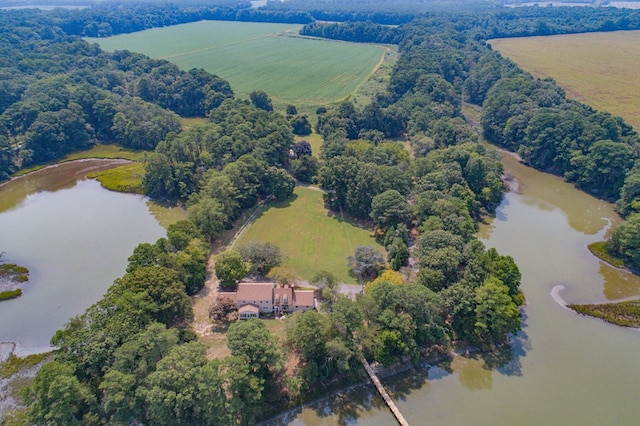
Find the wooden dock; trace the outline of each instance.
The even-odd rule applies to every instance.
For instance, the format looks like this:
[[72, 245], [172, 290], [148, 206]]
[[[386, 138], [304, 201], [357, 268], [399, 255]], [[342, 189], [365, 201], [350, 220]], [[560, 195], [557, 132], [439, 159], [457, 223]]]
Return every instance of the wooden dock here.
[[361, 361], [367, 372], [369, 376], [375, 385], [379, 393], [382, 397], [388, 406], [395, 417], [398, 423], [402, 426], [409, 426], [409, 424], [387, 392], [384, 388], [376, 374], [366, 360], [367, 359], [362, 358]]

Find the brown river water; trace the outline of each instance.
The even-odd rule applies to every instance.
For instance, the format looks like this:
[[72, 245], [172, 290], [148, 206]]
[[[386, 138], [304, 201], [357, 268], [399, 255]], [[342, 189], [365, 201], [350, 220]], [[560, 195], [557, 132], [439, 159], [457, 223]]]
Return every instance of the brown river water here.
[[49, 338], [73, 316], [81, 313], [103, 295], [114, 279], [124, 274], [128, 258], [137, 244], [144, 242], [153, 242], [166, 234], [163, 226], [179, 218], [180, 212], [155, 205], [139, 195], [117, 193], [106, 190], [97, 181], [84, 178], [89, 171], [105, 169], [120, 164], [120, 160], [80, 160], [46, 168], [13, 180], [0, 186], [0, 250], [5, 252], [5, 261], [29, 267], [31, 280], [22, 285], [23, 295], [16, 299], [0, 302], [0, 342], [18, 342], [17, 353], [22, 354], [49, 350]]
[[[451, 361], [416, 369], [383, 380], [410, 425], [635, 425], [640, 423], [640, 333], [575, 314], [557, 303], [563, 299], [569, 302], [597, 302], [640, 296], [640, 278], [607, 266], [589, 253], [587, 244], [603, 239], [609, 229], [620, 221], [610, 205], [578, 191], [558, 178], [523, 167], [508, 155], [504, 163], [518, 181], [518, 191], [507, 194], [494, 219], [480, 230], [479, 236], [487, 246], [514, 257], [523, 274], [522, 287], [527, 297], [523, 330], [515, 337], [511, 348], [495, 356], [478, 355], [454, 357]], [[70, 163], [32, 174], [0, 187], [0, 251], [6, 251], [6, 260], [27, 266], [31, 271], [31, 280], [23, 286], [24, 294], [21, 298], [0, 303], [0, 341], [17, 341], [22, 353], [46, 349], [51, 335], [72, 317], [99, 299], [114, 279], [124, 273], [127, 258], [139, 242], [152, 242], [165, 234], [157, 219], [167, 212], [150, 207], [144, 197], [105, 191], [96, 181], [83, 179], [87, 168], [112, 166], [107, 162]], [[392, 425], [396, 422], [372, 387], [362, 386], [299, 409], [267, 424], [318, 425]]]
[[[559, 178], [541, 173], [521, 165], [512, 156], [505, 156], [505, 166], [518, 180], [518, 191], [507, 194], [494, 219], [480, 230], [479, 236], [487, 246], [514, 257], [522, 272], [522, 288], [527, 298], [523, 330], [515, 337], [511, 348], [495, 356], [479, 355], [454, 357], [451, 361], [420, 368], [383, 380], [410, 425], [640, 425], [640, 332], [607, 324], [598, 320], [577, 315], [557, 302], [603, 302], [640, 295], [640, 278], [608, 266], [590, 254], [586, 245], [603, 239], [607, 231], [621, 221], [610, 205], [580, 192]], [[372, 386], [365, 386], [310, 405], [267, 423], [277, 425], [392, 425], [396, 422]]]

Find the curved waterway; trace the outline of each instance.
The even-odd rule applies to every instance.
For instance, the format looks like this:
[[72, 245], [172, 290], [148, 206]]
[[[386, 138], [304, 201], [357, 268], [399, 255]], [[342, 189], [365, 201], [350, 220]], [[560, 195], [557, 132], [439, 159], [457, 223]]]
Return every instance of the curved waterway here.
[[[508, 351], [492, 357], [486, 355], [458, 356], [449, 361], [383, 380], [410, 425], [637, 425], [640, 421], [640, 332], [607, 324], [599, 320], [577, 315], [557, 302], [575, 303], [611, 301], [640, 295], [640, 278], [608, 266], [590, 254], [586, 245], [599, 240], [620, 221], [610, 205], [578, 191], [558, 178], [522, 166], [510, 156], [505, 156], [505, 165], [518, 181], [518, 192], [508, 193], [491, 223], [482, 228], [479, 236], [487, 246], [514, 257], [522, 272], [522, 286], [527, 298], [523, 328]], [[276, 420], [271, 424], [316, 425], [390, 425], [396, 422], [373, 388], [365, 387], [309, 406]]]
[[50, 167], [13, 180], [0, 186], [0, 250], [6, 253], [3, 260], [28, 267], [30, 271], [30, 280], [22, 286], [23, 294], [20, 298], [0, 302], [0, 342], [18, 342], [18, 354], [48, 350], [51, 336], [72, 317], [81, 313], [100, 298], [116, 278], [124, 274], [128, 258], [137, 244], [144, 242], [154, 242], [166, 233], [158, 220], [173, 221], [170, 211], [151, 204], [140, 195], [118, 193], [106, 190], [97, 181], [84, 178], [88, 172], [114, 167], [122, 162], [118, 160], [81, 160]]

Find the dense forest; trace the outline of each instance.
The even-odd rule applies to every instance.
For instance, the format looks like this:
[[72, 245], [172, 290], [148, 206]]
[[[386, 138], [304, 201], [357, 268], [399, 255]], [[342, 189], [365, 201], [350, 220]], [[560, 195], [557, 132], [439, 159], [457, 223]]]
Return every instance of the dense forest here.
[[[277, 112], [264, 92], [253, 92], [250, 100], [236, 99], [227, 82], [202, 70], [181, 71], [172, 64], [129, 52], [106, 53], [76, 37], [99, 27], [107, 34], [178, 23], [157, 16], [187, 17], [192, 7], [137, 5], [129, 9], [41, 12], [32, 10], [0, 11], [0, 178], [7, 178], [20, 167], [53, 160], [102, 140], [149, 151], [145, 164], [144, 189], [149, 196], [185, 203], [189, 218], [169, 227], [166, 238], [135, 248], [124, 276], [116, 280], [102, 299], [54, 335], [55, 360], [44, 366], [24, 394], [28, 424], [252, 424], [331, 384], [361, 381], [360, 357], [388, 365], [398, 360], [415, 361], [426, 352], [458, 343], [484, 348], [508, 345], [510, 334], [520, 330], [520, 273], [512, 258], [487, 249], [475, 236], [480, 219], [495, 212], [504, 191], [502, 164], [496, 151], [478, 143], [478, 134], [461, 113], [463, 102], [480, 105], [485, 139], [518, 152], [529, 165], [561, 175], [586, 191], [617, 202], [621, 213], [630, 214], [640, 209], [638, 134], [620, 119], [570, 100], [553, 81], [535, 79], [491, 50], [484, 39], [497, 34], [526, 34], [542, 22], [557, 32], [593, 31], [614, 25], [640, 26], [639, 15], [596, 9], [588, 21], [584, 12], [564, 9], [529, 8], [472, 14], [432, 13], [393, 29], [368, 15], [360, 24], [313, 24], [305, 28], [319, 36], [360, 41], [381, 41], [391, 33], [401, 55], [386, 89], [364, 107], [348, 101], [316, 110], [315, 130], [324, 138], [318, 160], [304, 143], [293, 143], [297, 111]], [[284, 200], [291, 196], [295, 185], [295, 178], [323, 186], [327, 207], [370, 224], [387, 253], [387, 259], [371, 248], [359, 247], [349, 261], [355, 276], [368, 286], [354, 301], [336, 292], [331, 274], [321, 274], [315, 282], [322, 288], [323, 310], [296, 314], [288, 319], [285, 345], [280, 345], [260, 321], [233, 322], [226, 333], [231, 356], [210, 360], [189, 325], [193, 314], [189, 297], [203, 287], [210, 245], [246, 210], [267, 199]], [[181, 132], [178, 117], [207, 117], [207, 122]], [[255, 20], [279, 19], [285, 11], [270, 12], [269, 7], [258, 11]], [[638, 234], [630, 231], [614, 241], [628, 249]], [[289, 355], [299, 360], [294, 373], [283, 367]], [[410, 141], [411, 153], [392, 139], [401, 136]], [[407, 281], [401, 272], [409, 269], [417, 272]], [[336, 16], [359, 12], [336, 8]], [[640, 227], [635, 215], [627, 222]]]
[[[390, 111], [403, 111], [404, 117], [396, 117], [406, 128], [413, 144], [438, 140], [455, 141], [459, 132], [469, 131], [455, 114], [445, 120], [447, 126], [442, 125], [441, 117], [427, 114], [423, 107], [412, 112], [405, 102], [413, 97], [425, 74], [434, 74], [444, 79], [450, 86], [449, 92], [459, 94], [459, 99], [482, 107], [481, 123], [484, 137], [492, 143], [518, 153], [525, 163], [540, 170], [562, 176], [579, 188], [597, 197], [616, 203], [617, 212], [630, 219], [616, 230], [606, 247], [611, 254], [620, 258], [632, 269], [640, 271], [639, 228], [637, 215], [640, 211], [640, 140], [636, 131], [620, 118], [567, 98], [563, 90], [553, 81], [535, 79], [486, 45], [486, 37], [532, 35], [539, 34], [529, 29], [535, 20], [549, 15], [551, 19], [542, 21], [553, 33], [568, 32], [587, 32], [612, 27], [637, 28], [638, 14], [627, 11], [573, 8], [523, 8], [504, 11], [500, 16], [515, 19], [496, 19], [497, 14], [477, 15], [456, 20], [433, 17], [419, 18], [402, 27], [402, 40], [399, 44], [401, 57], [393, 72], [388, 93], [378, 95], [378, 104]], [[387, 37], [389, 28], [371, 23], [364, 23], [365, 32], [352, 23], [338, 24], [315, 23], [304, 26], [305, 34], [348, 40], [374, 40], [378, 37]], [[563, 29], [553, 26], [565, 16]], [[446, 132], [435, 138], [436, 121], [438, 132]]]

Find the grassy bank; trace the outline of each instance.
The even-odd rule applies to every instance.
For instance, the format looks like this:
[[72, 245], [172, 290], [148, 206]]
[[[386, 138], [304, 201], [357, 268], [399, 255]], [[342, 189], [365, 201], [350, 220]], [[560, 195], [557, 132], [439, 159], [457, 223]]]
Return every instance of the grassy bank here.
[[625, 266], [623, 260], [619, 258], [613, 256], [608, 253], [605, 247], [607, 241], [603, 241], [599, 242], [596, 242], [589, 245], [588, 248], [592, 254], [604, 261], [615, 267], [620, 268], [624, 268]]
[[92, 149], [75, 153], [65, 157], [63, 161], [71, 161], [91, 158], [116, 159], [125, 159], [135, 162], [131, 164], [127, 164], [110, 169], [90, 173], [86, 176], [98, 180], [104, 188], [114, 191], [132, 193], [143, 193], [142, 184], [142, 178], [144, 174], [144, 167], [141, 162], [144, 158], [146, 152], [128, 150], [116, 145], [111, 145], [97, 144]]
[[571, 304], [567, 306], [581, 314], [598, 318], [610, 323], [627, 327], [640, 327], [640, 300], [634, 300], [617, 303], [599, 304]]
[[128, 164], [110, 169], [89, 173], [87, 177], [98, 180], [104, 188], [115, 191], [122, 192], [143, 194], [142, 180], [144, 175], [144, 164], [137, 162]]

